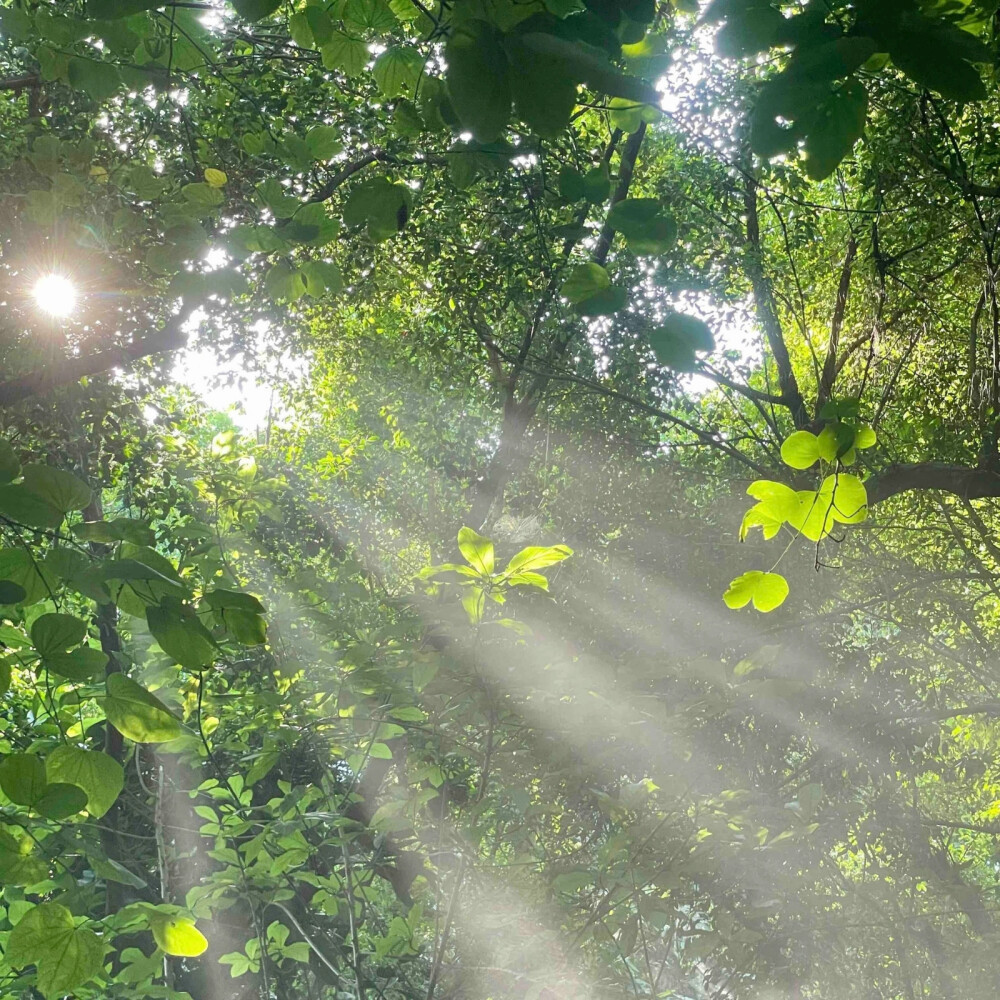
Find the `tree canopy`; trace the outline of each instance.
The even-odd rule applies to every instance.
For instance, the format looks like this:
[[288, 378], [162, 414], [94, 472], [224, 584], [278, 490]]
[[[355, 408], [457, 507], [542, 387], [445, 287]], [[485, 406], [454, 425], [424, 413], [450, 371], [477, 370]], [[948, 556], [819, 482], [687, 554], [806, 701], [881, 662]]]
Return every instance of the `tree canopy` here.
[[983, 0], [0, 0], [0, 998], [239, 1000], [548, 1000], [674, 997], [686, 1000], [971, 1000], [1000, 990], [1000, 666], [1000, 6]]

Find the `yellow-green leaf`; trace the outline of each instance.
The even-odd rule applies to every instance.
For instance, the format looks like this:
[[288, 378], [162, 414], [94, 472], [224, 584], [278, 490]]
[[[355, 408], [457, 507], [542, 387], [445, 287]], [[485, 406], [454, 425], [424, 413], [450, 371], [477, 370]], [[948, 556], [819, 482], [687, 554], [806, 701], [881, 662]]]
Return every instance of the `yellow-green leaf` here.
[[784, 577], [774, 572], [750, 571], [733, 580], [723, 598], [728, 607], [735, 609], [741, 608], [752, 602], [755, 609], [762, 612], [768, 612], [780, 606], [788, 596], [789, 590], [788, 584]]
[[155, 940], [160, 949], [169, 955], [184, 957], [195, 957], [204, 953], [209, 945], [207, 939], [197, 928], [194, 921], [185, 917], [150, 917], [150, 926]]
[[810, 467], [821, 457], [819, 441], [817, 436], [808, 431], [802, 430], [793, 433], [784, 441], [781, 447], [781, 459], [788, 465], [793, 468], [802, 470]]
[[113, 673], [106, 679], [107, 696], [103, 702], [108, 721], [125, 736], [137, 743], [154, 743], [170, 741], [183, 735], [183, 728], [180, 722], [161, 701], [140, 685], [120, 673]]

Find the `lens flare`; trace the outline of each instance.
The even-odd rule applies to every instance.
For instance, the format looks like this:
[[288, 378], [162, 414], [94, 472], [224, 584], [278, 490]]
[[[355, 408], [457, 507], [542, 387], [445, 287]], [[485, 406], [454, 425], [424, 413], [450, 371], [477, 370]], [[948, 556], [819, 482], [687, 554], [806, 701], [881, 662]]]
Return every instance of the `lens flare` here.
[[37, 305], [42, 310], [55, 317], [64, 318], [72, 314], [77, 302], [77, 291], [72, 281], [62, 275], [50, 274], [39, 279], [34, 286], [33, 295]]

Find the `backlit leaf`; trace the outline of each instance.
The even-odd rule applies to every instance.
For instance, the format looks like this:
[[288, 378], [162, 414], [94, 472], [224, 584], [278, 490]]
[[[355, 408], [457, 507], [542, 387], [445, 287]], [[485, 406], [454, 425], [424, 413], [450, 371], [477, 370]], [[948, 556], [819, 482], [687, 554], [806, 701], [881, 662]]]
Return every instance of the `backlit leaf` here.
[[788, 596], [789, 590], [787, 582], [783, 576], [774, 572], [750, 571], [733, 580], [724, 595], [724, 600], [728, 607], [735, 609], [741, 608], [752, 602], [755, 609], [762, 612], [768, 612], [780, 606]]
[[183, 727], [178, 719], [158, 698], [135, 682], [120, 673], [113, 673], [107, 679], [107, 695], [103, 702], [108, 721], [125, 736], [137, 743], [153, 743], [166, 742], [177, 738], [185, 733]]
[[68, 783], [79, 787], [85, 792], [87, 812], [96, 819], [106, 814], [121, 792], [124, 782], [124, 772], [121, 764], [102, 751], [87, 750], [64, 743], [50, 753], [45, 762], [46, 776], [51, 783]]
[[104, 947], [99, 938], [88, 928], [76, 926], [72, 913], [59, 903], [47, 902], [34, 907], [25, 914], [11, 932], [4, 960], [13, 967], [36, 966], [38, 988], [48, 998], [72, 991], [86, 983], [102, 970]]

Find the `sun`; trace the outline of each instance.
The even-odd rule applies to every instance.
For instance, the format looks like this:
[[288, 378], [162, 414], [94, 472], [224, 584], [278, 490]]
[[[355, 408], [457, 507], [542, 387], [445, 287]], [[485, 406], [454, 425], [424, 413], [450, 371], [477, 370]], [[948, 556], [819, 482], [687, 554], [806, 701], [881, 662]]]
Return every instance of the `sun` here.
[[72, 281], [64, 276], [57, 274], [49, 274], [42, 277], [35, 283], [32, 293], [38, 307], [52, 316], [62, 318], [68, 317], [73, 311], [76, 305], [78, 296], [76, 288]]

